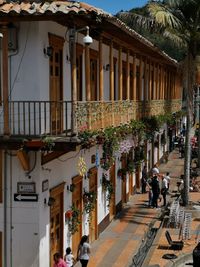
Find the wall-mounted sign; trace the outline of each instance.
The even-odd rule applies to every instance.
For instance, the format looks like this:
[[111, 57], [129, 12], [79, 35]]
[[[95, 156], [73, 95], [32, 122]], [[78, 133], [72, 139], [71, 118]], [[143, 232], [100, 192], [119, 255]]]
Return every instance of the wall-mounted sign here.
[[49, 188], [49, 181], [48, 180], [44, 180], [43, 182], [42, 180], [42, 192], [47, 191]]
[[38, 194], [14, 194], [14, 201], [29, 202], [37, 202], [38, 200]]
[[35, 182], [18, 182], [17, 185], [17, 192], [18, 194], [25, 193], [35, 193], [36, 191], [36, 189]]

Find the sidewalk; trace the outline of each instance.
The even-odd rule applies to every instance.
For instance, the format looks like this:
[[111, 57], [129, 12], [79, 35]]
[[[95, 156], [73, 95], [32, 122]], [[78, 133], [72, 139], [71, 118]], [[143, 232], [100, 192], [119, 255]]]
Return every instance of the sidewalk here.
[[[156, 227], [160, 227], [159, 213], [160, 215], [162, 209], [153, 209], [148, 207], [148, 194], [135, 194], [125, 206], [118, 218], [114, 219], [108, 227], [102, 232], [97, 240], [91, 245], [91, 255], [88, 267], [126, 267], [131, 266], [133, 256], [136, 254], [148, 229], [150, 223], [155, 222]], [[170, 172], [171, 181], [170, 186], [171, 190], [175, 189], [177, 190], [176, 182], [183, 173], [183, 159], [179, 159], [179, 155], [178, 151], [174, 151], [170, 154], [168, 162], [159, 166], [159, 168], [161, 173]], [[163, 264], [160, 260], [165, 251], [157, 248], [160, 243], [168, 245], [161, 232], [160, 237], [162, 239], [157, 238], [157, 244], [154, 244], [153, 249], [149, 255], [148, 253], [148, 260], [149, 264], [145, 266], [164, 266], [168, 263], [167, 259]], [[77, 263], [74, 267], [79, 267], [81, 263]], [[169, 201], [170, 196], [168, 196]]]

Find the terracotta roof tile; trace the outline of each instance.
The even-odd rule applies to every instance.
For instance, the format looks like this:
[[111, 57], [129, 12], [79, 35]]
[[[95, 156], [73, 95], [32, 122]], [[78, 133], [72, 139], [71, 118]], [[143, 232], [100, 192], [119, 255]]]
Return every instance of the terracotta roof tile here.
[[17, 16], [21, 15], [26, 16], [30, 15], [34, 16], [40, 15], [61, 13], [66, 14], [74, 13], [79, 14], [83, 14], [87, 15], [88, 14], [93, 13], [106, 19], [108, 23], [110, 23], [121, 29], [131, 36], [152, 49], [166, 58], [176, 63], [177, 62], [168, 56], [168, 55], [161, 51], [156, 47], [149, 41], [129, 27], [124, 23], [117, 18], [101, 9], [95, 7], [83, 2], [73, 1], [65, 1], [39, 2], [24, 2], [18, 1], [7, 3], [6, 4], [6, 0], [0, 0], [0, 17], [3, 16], [12, 14], [12, 16]]

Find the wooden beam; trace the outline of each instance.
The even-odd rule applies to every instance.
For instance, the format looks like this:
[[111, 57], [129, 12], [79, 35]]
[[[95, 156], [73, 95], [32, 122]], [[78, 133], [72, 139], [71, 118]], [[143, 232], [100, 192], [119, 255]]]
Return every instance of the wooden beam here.
[[89, 46], [86, 45], [85, 48], [85, 79], [86, 95], [86, 101], [90, 101], [91, 99], [90, 84], [90, 51]]
[[100, 37], [99, 44], [99, 100], [102, 101], [103, 101], [104, 97], [103, 86], [103, 56], [102, 41], [102, 37]]
[[122, 98], [122, 82], [123, 84], [122, 77], [123, 79], [122, 74], [122, 49], [120, 46], [119, 50], [119, 54], [118, 58], [119, 57], [118, 72], [118, 80], [119, 78], [118, 83], [119, 99], [121, 102]]
[[136, 55], [134, 55], [133, 58], [133, 100], [136, 100]]
[[23, 169], [23, 170], [28, 172], [30, 169], [29, 158], [27, 153], [23, 150], [18, 150], [17, 152], [17, 156]]
[[127, 50], [126, 65], [126, 70], [127, 68], [126, 74], [127, 86], [126, 90], [127, 90], [126, 96], [127, 94], [127, 100], [131, 99], [130, 98], [130, 65], [129, 60], [130, 56], [130, 52], [131, 51]]
[[9, 126], [9, 109], [8, 100], [9, 96], [8, 91], [8, 28], [5, 24], [1, 27], [1, 31], [3, 35], [2, 42], [2, 60], [3, 64], [2, 68], [3, 82], [3, 105], [4, 123], [4, 135], [9, 135], [10, 131]]
[[114, 75], [113, 60], [113, 43], [111, 40], [110, 47], [109, 61], [110, 67], [110, 100], [113, 101], [114, 99]]

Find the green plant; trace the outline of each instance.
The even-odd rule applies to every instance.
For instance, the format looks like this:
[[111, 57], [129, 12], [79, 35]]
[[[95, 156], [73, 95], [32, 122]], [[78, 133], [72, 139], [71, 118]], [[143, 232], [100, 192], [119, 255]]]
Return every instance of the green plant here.
[[42, 142], [44, 143], [44, 149], [51, 151], [52, 151], [52, 150], [55, 145], [55, 143], [53, 138], [49, 136], [45, 136], [42, 138]]
[[68, 212], [69, 215], [71, 212], [71, 216], [68, 216], [67, 221], [66, 221], [68, 225], [68, 230], [72, 235], [79, 230], [79, 225], [81, 222], [81, 211], [73, 204], [70, 208], [70, 210]]
[[133, 173], [135, 170], [135, 165], [133, 161], [129, 161], [127, 165], [127, 170], [129, 173]]
[[85, 191], [83, 195], [83, 203], [84, 209], [87, 214], [91, 214], [91, 212], [95, 209], [95, 205], [97, 197], [97, 196], [96, 192], [92, 191], [87, 192]]
[[122, 168], [118, 169], [117, 175], [122, 178], [127, 174], [127, 168]]
[[102, 176], [102, 187], [105, 192], [106, 190], [106, 200], [109, 201], [110, 201], [112, 195], [114, 191], [114, 189], [113, 185], [111, 181], [107, 179], [107, 175], [105, 174], [104, 174]]

